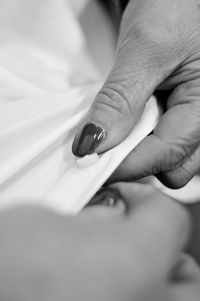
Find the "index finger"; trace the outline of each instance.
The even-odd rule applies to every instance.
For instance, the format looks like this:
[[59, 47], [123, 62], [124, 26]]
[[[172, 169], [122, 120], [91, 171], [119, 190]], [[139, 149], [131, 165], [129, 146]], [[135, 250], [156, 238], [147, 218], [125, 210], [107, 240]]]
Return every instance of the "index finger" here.
[[[110, 181], [127, 180], [132, 180], [151, 175], [156, 175], [160, 173], [171, 173], [183, 163], [198, 147], [200, 143], [200, 137], [199, 133], [200, 127], [200, 104], [198, 94], [200, 96], [199, 79], [176, 88], [168, 101], [168, 109], [159, 122], [152, 135], [145, 138], [129, 155], [111, 177]], [[168, 179], [164, 179], [164, 184], [172, 188], [179, 188], [185, 185], [196, 172], [199, 168], [199, 156], [193, 156], [196, 161], [192, 164], [187, 164], [187, 171], [178, 177], [177, 178], [173, 177], [173, 180]]]

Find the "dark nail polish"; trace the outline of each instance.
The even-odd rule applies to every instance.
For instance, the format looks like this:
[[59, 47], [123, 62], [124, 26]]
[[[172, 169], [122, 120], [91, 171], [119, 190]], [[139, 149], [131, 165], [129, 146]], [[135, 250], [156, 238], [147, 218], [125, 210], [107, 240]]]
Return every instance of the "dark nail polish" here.
[[81, 157], [94, 153], [96, 149], [105, 137], [106, 135], [106, 131], [101, 127], [95, 124], [91, 123], [87, 123], [78, 133], [75, 138], [72, 147], [72, 153], [78, 157]]

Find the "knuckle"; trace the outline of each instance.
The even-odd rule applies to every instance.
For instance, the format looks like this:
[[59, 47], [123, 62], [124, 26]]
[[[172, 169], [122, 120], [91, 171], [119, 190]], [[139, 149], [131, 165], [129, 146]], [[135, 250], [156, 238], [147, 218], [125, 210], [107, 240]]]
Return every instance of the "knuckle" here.
[[119, 116], [117, 117], [124, 118], [126, 115], [126, 118], [132, 118], [132, 108], [130, 102], [128, 90], [126, 83], [116, 83], [112, 82], [105, 85], [99, 93], [96, 99], [95, 105], [96, 109], [98, 107], [102, 107], [104, 110], [104, 108], [109, 111], [115, 111], [115, 113]]

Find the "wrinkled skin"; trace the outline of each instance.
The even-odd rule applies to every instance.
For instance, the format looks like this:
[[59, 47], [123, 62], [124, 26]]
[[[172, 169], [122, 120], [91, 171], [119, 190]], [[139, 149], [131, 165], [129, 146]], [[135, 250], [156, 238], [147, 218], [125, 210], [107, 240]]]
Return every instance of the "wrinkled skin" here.
[[152, 174], [156, 175], [166, 185], [172, 188], [178, 188], [183, 186], [196, 174], [200, 167], [200, 30], [200, 0], [130, 0], [122, 16], [121, 27], [115, 61], [111, 71], [101, 90], [100, 90], [85, 121], [98, 124], [107, 131], [107, 136], [95, 150], [100, 153], [105, 151], [120, 143], [134, 127], [135, 123], [139, 120], [145, 104], [155, 90], [168, 91], [169, 97], [165, 100], [161, 98], [161, 102], [165, 103], [166, 111], [154, 131], [153, 135], [147, 137], [140, 144], [125, 160], [112, 177], [112, 181], [123, 180], [134, 180]]
[[2, 300], [17, 301], [56, 301], [62, 301], [66, 300], [75, 301], [83, 300], [126, 301], [132, 300], [141, 301], [170, 301], [199, 300], [200, 292], [200, 274], [199, 269], [193, 260], [188, 256], [181, 255], [188, 238], [190, 226], [188, 215], [182, 206], [148, 186], [124, 184], [114, 185], [127, 205], [125, 210], [120, 206], [115, 209], [96, 206], [87, 209], [77, 217], [62, 217], [41, 208], [19, 207], [1, 213], [0, 220], [0, 288]]

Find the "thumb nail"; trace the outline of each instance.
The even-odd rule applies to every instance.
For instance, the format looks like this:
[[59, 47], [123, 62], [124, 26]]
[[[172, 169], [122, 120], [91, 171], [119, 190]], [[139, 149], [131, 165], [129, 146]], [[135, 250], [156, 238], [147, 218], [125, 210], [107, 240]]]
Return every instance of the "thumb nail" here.
[[72, 147], [72, 151], [75, 156], [80, 157], [94, 153], [96, 149], [105, 138], [106, 136], [106, 131], [100, 126], [93, 123], [86, 123], [83, 127], [77, 134], [74, 139]]

